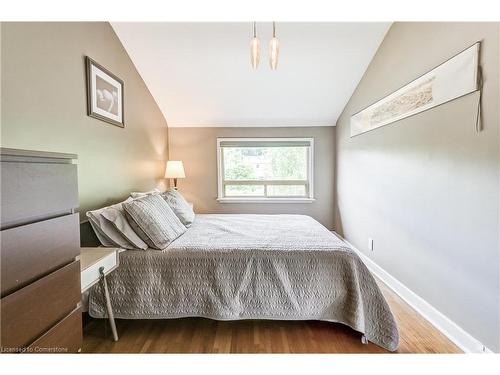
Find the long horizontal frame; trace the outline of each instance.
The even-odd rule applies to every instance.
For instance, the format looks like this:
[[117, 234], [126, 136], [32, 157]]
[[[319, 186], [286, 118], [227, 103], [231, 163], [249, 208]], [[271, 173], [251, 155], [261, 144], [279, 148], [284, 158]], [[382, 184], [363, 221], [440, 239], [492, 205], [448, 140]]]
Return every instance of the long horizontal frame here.
[[[402, 86], [395, 91], [378, 100], [361, 110], [353, 114], [350, 119], [350, 137], [352, 138], [404, 119], [418, 114], [447, 103], [451, 101], [462, 97], [480, 89], [480, 61], [481, 41], [478, 41], [459, 52], [440, 64], [411, 81]], [[472, 83], [472, 86], [466, 89], [464, 88], [462, 92], [451, 95], [448, 92], [448, 97], [439, 101], [422, 106], [384, 121], [367, 129], [361, 130], [354, 128], [359, 128], [360, 116], [368, 111], [388, 101], [418, 83], [422, 81], [427, 77], [431, 77], [433, 73], [440, 72], [448, 64], [456, 63], [457, 60], [465, 55], [470, 51], [473, 52], [473, 76], [469, 83]]]
[[[286, 138], [282, 137], [264, 138], [223, 138], [217, 138], [217, 182], [218, 194], [217, 201], [221, 203], [311, 203], [315, 201], [314, 196], [314, 137]], [[262, 197], [258, 196], [240, 197], [224, 197], [223, 166], [223, 159], [221, 151], [221, 141], [248, 142], [254, 142], [261, 141], [265, 142], [282, 141], [309, 141], [310, 147], [308, 158], [308, 174], [307, 179], [308, 183], [306, 186], [308, 197]], [[265, 184], [263, 181], [252, 181], [252, 184], [256, 183]], [[275, 181], [269, 180], [270, 181], [264, 181], [271, 185]]]

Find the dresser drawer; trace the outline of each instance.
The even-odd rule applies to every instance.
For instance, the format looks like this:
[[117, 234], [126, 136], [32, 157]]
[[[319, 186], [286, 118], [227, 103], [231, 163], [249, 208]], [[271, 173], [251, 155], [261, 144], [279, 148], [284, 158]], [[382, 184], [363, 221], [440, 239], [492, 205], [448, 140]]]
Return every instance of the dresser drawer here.
[[45, 219], [67, 213], [71, 213], [74, 208], [78, 207], [77, 165], [68, 163], [43, 162], [43, 158], [40, 162], [26, 162], [2, 161], [1, 176], [1, 209], [0, 224], [3, 229]]
[[80, 308], [77, 308], [38, 339], [29, 346], [26, 351], [28, 353], [76, 353], [81, 351], [82, 343], [82, 316]]
[[79, 255], [79, 219], [78, 214], [73, 214], [1, 231], [1, 296], [6, 295], [73, 261]]
[[47, 331], [75, 308], [80, 299], [80, 263], [76, 261], [9, 295], [1, 299], [1, 346], [7, 348], [22, 348], [36, 340], [42, 334]]

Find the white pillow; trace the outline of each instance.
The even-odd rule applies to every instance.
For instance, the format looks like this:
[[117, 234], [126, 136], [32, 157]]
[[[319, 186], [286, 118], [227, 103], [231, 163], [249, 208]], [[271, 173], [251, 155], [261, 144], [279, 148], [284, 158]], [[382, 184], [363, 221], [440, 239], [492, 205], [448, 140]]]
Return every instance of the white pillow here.
[[[122, 204], [118, 204], [107, 208], [102, 211], [101, 215], [114, 226], [116, 230], [120, 232], [125, 239], [135, 248], [145, 250], [148, 248], [148, 245], [139, 237], [130, 224], [126, 218], [123, 208]], [[132, 200], [132, 198], [128, 198], [124, 203]]]
[[[116, 228], [115, 224], [106, 218], [103, 213], [110, 209], [121, 209], [122, 202], [108, 207], [101, 208], [97, 210], [89, 211], [86, 214], [93, 229], [102, 245], [106, 247], [118, 247], [126, 249], [132, 249], [137, 248], [136, 244], [129, 242], [127, 238]], [[139, 248], [147, 249], [147, 245], [143, 241]], [[130, 197], [127, 201], [132, 200]]]
[[144, 197], [150, 195], [156, 194], [160, 194], [162, 192], [158, 189], [156, 188], [152, 190], [145, 192], [132, 192], [130, 193], [130, 197], [135, 199]]
[[99, 241], [103, 246], [108, 247], [116, 247], [120, 246], [113, 242], [107, 237], [105, 235], [103, 232], [100, 228], [99, 219], [90, 215], [87, 211], [86, 215], [94, 231]]

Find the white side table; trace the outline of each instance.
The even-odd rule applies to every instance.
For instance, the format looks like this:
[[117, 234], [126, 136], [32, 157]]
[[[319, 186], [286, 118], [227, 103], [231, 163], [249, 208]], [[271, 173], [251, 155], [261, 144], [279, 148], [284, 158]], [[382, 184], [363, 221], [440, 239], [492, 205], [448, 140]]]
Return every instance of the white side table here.
[[118, 341], [118, 337], [108, 289], [107, 285], [106, 276], [119, 266], [119, 252], [123, 250], [119, 248], [97, 248], [81, 248], [80, 258], [81, 272], [81, 292], [84, 292], [101, 280], [102, 280], [108, 318], [114, 341]]

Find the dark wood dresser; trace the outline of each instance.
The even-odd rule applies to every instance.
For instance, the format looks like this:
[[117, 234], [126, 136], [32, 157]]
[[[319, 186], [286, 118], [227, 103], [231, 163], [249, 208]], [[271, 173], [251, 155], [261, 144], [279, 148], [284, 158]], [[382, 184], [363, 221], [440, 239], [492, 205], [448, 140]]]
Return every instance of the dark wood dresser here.
[[74, 353], [81, 351], [82, 337], [82, 321], [80, 307], [80, 264], [75, 259], [80, 253], [79, 218], [75, 210], [78, 206], [78, 196], [76, 155], [0, 148], [1, 186], [0, 215], [1, 298], [0, 302], [1, 318], [1, 333], [0, 344], [2, 352], [33, 352]]

